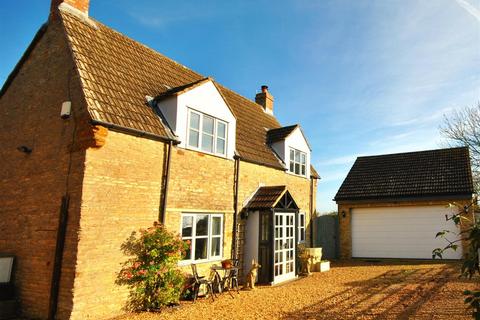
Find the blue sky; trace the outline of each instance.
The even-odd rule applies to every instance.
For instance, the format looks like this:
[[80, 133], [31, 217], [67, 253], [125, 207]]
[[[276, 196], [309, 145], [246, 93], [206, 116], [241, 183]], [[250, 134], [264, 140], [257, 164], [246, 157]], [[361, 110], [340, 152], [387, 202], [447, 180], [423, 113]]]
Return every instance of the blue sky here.
[[[438, 130], [444, 115], [455, 109], [476, 104], [480, 99], [480, 0], [459, 0], [411, 1], [407, 0], [241, 1], [217, 1], [91, 0], [90, 13], [92, 17], [203, 74], [213, 76], [216, 80], [251, 99], [262, 84], [268, 84], [275, 99], [274, 112], [282, 124], [301, 123], [313, 149], [312, 161], [322, 177], [318, 190], [318, 210], [324, 212], [336, 209], [332, 199], [357, 156], [418, 150], [442, 147], [445, 143]], [[0, 83], [4, 82], [37, 30], [48, 17], [49, 0], [3, 1], [0, 11], [0, 62]]]

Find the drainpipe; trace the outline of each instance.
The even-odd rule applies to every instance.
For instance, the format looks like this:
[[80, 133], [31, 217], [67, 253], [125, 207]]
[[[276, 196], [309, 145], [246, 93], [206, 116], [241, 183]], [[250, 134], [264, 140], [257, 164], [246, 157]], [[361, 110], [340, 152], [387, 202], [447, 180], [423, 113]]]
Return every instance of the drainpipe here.
[[164, 194], [163, 194], [159, 220], [163, 225], [165, 225], [166, 217], [167, 200], [168, 194], [169, 180], [170, 172], [171, 156], [171, 152], [173, 144], [173, 140], [172, 142], [171, 139], [167, 145], [167, 157], [165, 173], [164, 180]]
[[67, 194], [62, 197], [60, 212], [59, 222], [57, 232], [55, 253], [53, 271], [50, 292], [48, 319], [51, 320], [55, 319], [57, 309], [61, 275], [62, 264], [66, 233], [68, 217], [69, 201], [69, 195]]
[[314, 180], [311, 176], [310, 181], [310, 247], [312, 248], [314, 247], [314, 243], [313, 236], [314, 236], [313, 231], [313, 219], [312, 221], [313, 215], [313, 209], [314, 211], [313, 204], [313, 186]]
[[235, 155], [234, 158], [234, 193], [234, 202], [233, 206], [234, 206], [233, 228], [232, 247], [232, 251], [231, 255], [233, 259], [237, 259], [237, 228], [238, 202], [239, 179], [240, 160], [239, 156]]

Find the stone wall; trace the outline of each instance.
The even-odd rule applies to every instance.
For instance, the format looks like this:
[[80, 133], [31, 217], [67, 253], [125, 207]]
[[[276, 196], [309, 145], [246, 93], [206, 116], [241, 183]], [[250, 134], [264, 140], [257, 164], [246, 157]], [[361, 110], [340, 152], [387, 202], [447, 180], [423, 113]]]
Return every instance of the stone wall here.
[[[0, 241], [0, 253], [10, 253], [16, 255], [15, 283], [20, 306], [24, 316], [35, 318], [47, 318], [57, 232], [62, 196], [69, 192], [70, 202], [59, 302], [62, 307], [60, 313], [67, 316], [71, 307], [73, 279], [75, 275], [76, 245], [83, 177], [84, 150], [81, 146], [89, 139], [89, 129], [78, 77], [75, 72], [60, 24], [50, 24], [47, 30], [39, 40], [19, 68], [15, 76], [0, 99]], [[63, 101], [72, 100], [72, 117], [66, 120], [60, 119], [60, 112]], [[29, 155], [16, 149], [22, 146], [32, 149]], [[82, 138], [78, 139], [81, 132]]]
[[107, 317], [121, 313], [128, 296], [128, 288], [115, 284], [121, 265], [128, 257], [123, 253], [121, 246], [133, 232], [150, 226], [159, 219], [160, 200], [162, 191], [162, 180], [166, 145], [161, 142], [109, 131], [105, 145], [97, 149], [88, 149], [86, 154], [80, 227], [74, 293], [72, 319], [82, 319]]

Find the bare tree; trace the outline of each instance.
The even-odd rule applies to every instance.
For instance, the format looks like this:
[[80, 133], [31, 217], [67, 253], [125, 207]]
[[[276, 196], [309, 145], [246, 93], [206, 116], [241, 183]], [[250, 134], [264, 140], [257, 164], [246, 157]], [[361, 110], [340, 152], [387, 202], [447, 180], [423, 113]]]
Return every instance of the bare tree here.
[[447, 116], [445, 116], [444, 123], [440, 128], [441, 133], [455, 146], [467, 146], [470, 150], [471, 161], [475, 187], [477, 192], [480, 192], [480, 101], [476, 106], [470, 107], [466, 107]]

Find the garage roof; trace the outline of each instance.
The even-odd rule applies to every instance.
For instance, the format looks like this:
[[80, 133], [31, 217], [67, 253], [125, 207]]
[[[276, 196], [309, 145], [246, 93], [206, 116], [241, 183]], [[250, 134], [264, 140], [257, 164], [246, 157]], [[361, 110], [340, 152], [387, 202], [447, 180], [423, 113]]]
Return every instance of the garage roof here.
[[470, 198], [473, 192], [473, 185], [468, 147], [423, 151], [372, 156], [358, 157], [336, 195], [334, 201], [353, 200], [411, 198], [429, 198], [464, 195]]

